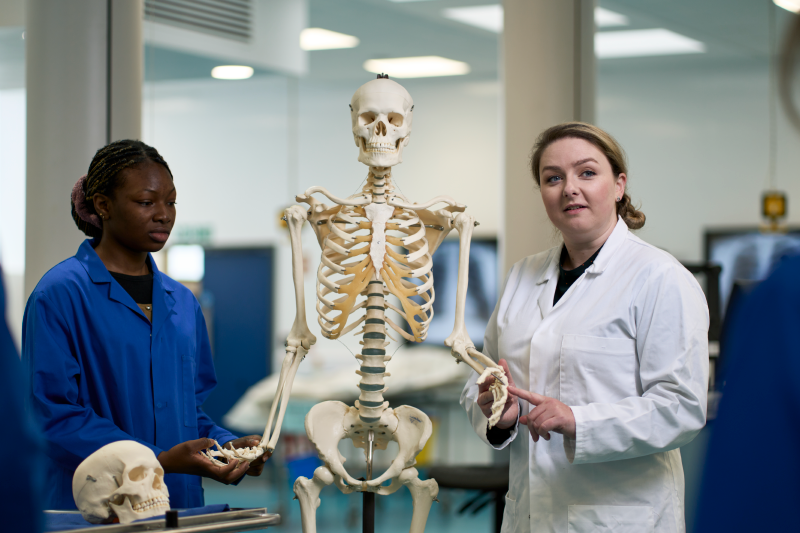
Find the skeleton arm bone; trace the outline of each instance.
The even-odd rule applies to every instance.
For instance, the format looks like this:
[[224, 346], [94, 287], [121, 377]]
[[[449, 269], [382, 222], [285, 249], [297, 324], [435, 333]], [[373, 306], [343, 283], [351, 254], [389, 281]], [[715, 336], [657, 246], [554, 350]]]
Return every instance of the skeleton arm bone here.
[[[307, 220], [306, 210], [299, 206], [292, 206], [286, 210], [285, 217], [289, 228], [292, 248], [292, 263], [296, 302], [296, 314], [294, 322], [286, 340], [286, 355], [283, 363], [279, 382], [273, 402], [267, 425], [259, 447], [266, 447], [271, 453], [277, 443], [295, 375], [298, 367], [311, 345], [315, 344], [316, 338], [309, 330], [306, 319], [303, 271], [303, 262], [301, 232], [303, 223]], [[280, 409], [276, 422], [275, 417], [279, 402]], [[275, 428], [271, 427], [275, 420]]]
[[492, 387], [494, 401], [492, 407], [492, 415], [489, 420], [489, 427], [494, 426], [500, 418], [507, 395], [507, 381], [504, 370], [496, 363], [488, 357], [475, 349], [466, 329], [465, 320], [465, 310], [468, 281], [469, 261], [469, 253], [472, 235], [475, 224], [474, 217], [465, 213], [458, 213], [452, 220], [453, 227], [459, 232], [460, 247], [457, 292], [456, 297], [455, 320], [453, 332], [445, 339], [445, 344], [451, 348], [451, 354], [459, 361], [463, 361], [480, 375], [477, 383], [483, 383], [490, 374], [496, 377]]

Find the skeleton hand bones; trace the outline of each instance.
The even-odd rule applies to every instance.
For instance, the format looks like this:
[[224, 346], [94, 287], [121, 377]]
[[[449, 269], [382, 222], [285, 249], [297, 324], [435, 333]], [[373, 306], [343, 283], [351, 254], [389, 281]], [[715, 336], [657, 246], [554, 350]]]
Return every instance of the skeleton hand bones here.
[[[208, 449], [200, 452], [201, 454], [210, 460], [214, 464], [218, 466], [224, 466], [234, 460], [240, 461], [245, 461], [251, 463], [265, 454], [269, 457], [272, 452], [267, 452], [265, 448], [260, 445], [250, 447], [234, 448], [224, 448], [220, 446], [218, 442], [213, 440], [215, 449]], [[221, 457], [226, 458], [227, 464], [217, 459]]]
[[496, 421], [493, 427], [506, 429], [516, 425], [520, 412], [520, 405], [518, 397], [513, 394], [515, 384], [505, 359], [501, 359], [499, 363], [504, 371], [504, 381], [507, 387], [501, 387], [497, 378], [490, 375], [489, 367], [478, 380], [479, 392], [475, 402], [481, 410], [486, 418], [491, 420], [494, 416]]

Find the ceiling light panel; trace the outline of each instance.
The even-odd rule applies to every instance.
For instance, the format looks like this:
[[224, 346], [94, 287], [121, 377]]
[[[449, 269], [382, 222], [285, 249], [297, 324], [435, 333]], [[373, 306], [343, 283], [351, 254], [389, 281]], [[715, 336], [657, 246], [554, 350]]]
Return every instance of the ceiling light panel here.
[[[504, 25], [502, 5], [497, 4], [450, 8], [442, 10], [442, 15], [446, 18], [496, 33], [502, 33]], [[598, 27], [605, 27], [624, 26], [629, 24], [628, 17], [619, 13], [598, 7], [594, 11], [595, 22]]]
[[255, 70], [252, 67], [239, 65], [225, 65], [214, 67], [211, 72], [211, 76], [216, 79], [233, 80], [239, 80], [251, 78]]
[[654, 29], [614, 31], [599, 32], [595, 34], [595, 53], [599, 59], [612, 58], [651, 56], [702, 53], [706, 50], [704, 43], [662, 28]]
[[501, 5], [496, 4], [494, 5], [486, 5], [450, 8], [444, 9], [442, 13], [444, 17], [469, 25], [500, 34], [503, 30], [503, 9]]
[[800, 0], [773, 0], [774, 4], [782, 8], [794, 13], [800, 13]]
[[416, 57], [377, 59], [370, 59], [364, 63], [363, 68], [369, 72], [376, 73], [386, 73], [392, 78], [413, 78], [447, 76], [463, 75], [470, 72], [470, 67], [467, 63], [437, 56], [422, 56]]
[[353, 48], [358, 46], [360, 41], [357, 37], [320, 28], [306, 28], [300, 34], [300, 48], [307, 51], [318, 50], [338, 49]]
[[594, 13], [595, 23], [597, 27], [605, 27], [626, 26], [630, 23], [628, 17], [619, 13], [600, 7], [596, 7]]

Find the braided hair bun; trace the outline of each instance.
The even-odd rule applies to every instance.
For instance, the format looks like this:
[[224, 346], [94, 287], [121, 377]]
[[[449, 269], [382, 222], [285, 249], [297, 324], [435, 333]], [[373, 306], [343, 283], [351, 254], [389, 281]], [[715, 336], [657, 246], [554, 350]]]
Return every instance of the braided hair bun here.
[[85, 234], [90, 237], [97, 238], [102, 235], [102, 222], [94, 207], [93, 197], [96, 193], [111, 197], [115, 190], [122, 184], [121, 171], [147, 161], [151, 161], [163, 165], [172, 176], [170, 169], [166, 162], [156, 149], [138, 140], [118, 140], [98, 150], [92, 160], [87, 174], [79, 179], [73, 188], [71, 196], [71, 213], [76, 226]]

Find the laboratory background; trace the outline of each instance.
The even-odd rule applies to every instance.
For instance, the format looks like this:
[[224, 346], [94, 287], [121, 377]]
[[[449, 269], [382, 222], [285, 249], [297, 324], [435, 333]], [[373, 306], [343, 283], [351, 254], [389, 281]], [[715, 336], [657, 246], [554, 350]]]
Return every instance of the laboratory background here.
[[[569, 120], [592, 122], [612, 134], [628, 152], [628, 193], [648, 216], [637, 236], [674, 256], [695, 275], [709, 303], [709, 369], [708, 424], [681, 452], [686, 483], [686, 530], [692, 532], [708, 440], [713, 432], [726, 348], [719, 343], [738, 293], [768, 276], [782, 257], [800, 250], [800, 178], [800, 132], [790, 121], [786, 106], [799, 101], [800, 82], [782, 75], [781, 50], [800, 4], [791, 0], [575, 0], [563, 1], [505, 0], [83, 0], [1, 0], [0, 5], [0, 250], [8, 326], [19, 351], [25, 305], [38, 280], [54, 265], [73, 255], [84, 238], [69, 218], [68, 194], [97, 149], [119, 138], [137, 138], [157, 148], [168, 162], [178, 191], [177, 222], [163, 251], [153, 254], [160, 270], [189, 288], [200, 303], [208, 327], [218, 384], [202, 408], [221, 426], [238, 435], [261, 434], [269, 416], [295, 311], [290, 234], [283, 212], [310, 186], [323, 186], [341, 198], [359, 192], [368, 172], [357, 159], [348, 106], [354, 91], [383, 72], [405, 87], [414, 99], [413, 134], [391, 179], [402, 194], [416, 202], [447, 194], [465, 205], [476, 220], [469, 260], [466, 326], [478, 350], [508, 269], [519, 259], [557, 245], [561, 237], [547, 219], [528, 168], [532, 143], [543, 128]], [[430, 417], [433, 432], [416, 462], [421, 475], [440, 478], [440, 491], [428, 518], [428, 531], [497, 532], [508, 480], [508, 452], [487, 447], [475, 434], [458, 400], [471, 369], [456, 364], [443, 342], [453, 328], [459, 257], [458, 235], [454, 230], [434, 254], [435, 312], [425, 343], [391, 346], [387, 398], [392, 405], [415, 405]], [[300, 510], [291, 486], [298, 476], [310, 477], [321, 463], [303, 425], [307, 412], [322, 400], [356, 400], [358, 338], [324, 339], [317, 321], [315, 299], [320, 246], [308, 225], [302, 231], [304, 284], [309, 327], [318, 340], [299, 367], [276, 449], [260, 477], [247, 477], [236, 487], [203, 479], [206, 503], [265, 508], [282, 516], [277, 530], [300, 531]], [[363, 498], [326, 488], [316, 518], [319, 533], [361, 530]], [[404, 489], [374, 502], [379, 532], [408, 531], [412, 496]], [[341, 444], [348, 467], [364, 476], [364, 452]], [[384, 471], [393, 458], [392, 448], [375, 456], [376, 469]], [[37, 43], [25, 38], [31, 33], [49, 36]]]

